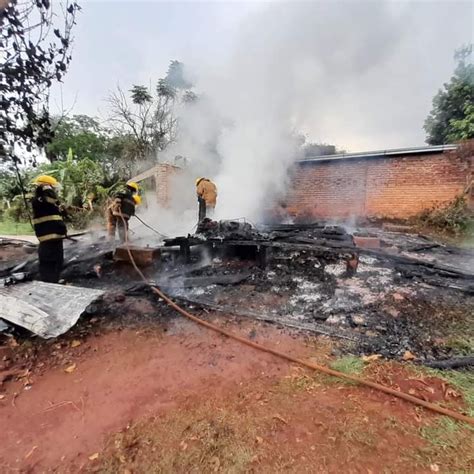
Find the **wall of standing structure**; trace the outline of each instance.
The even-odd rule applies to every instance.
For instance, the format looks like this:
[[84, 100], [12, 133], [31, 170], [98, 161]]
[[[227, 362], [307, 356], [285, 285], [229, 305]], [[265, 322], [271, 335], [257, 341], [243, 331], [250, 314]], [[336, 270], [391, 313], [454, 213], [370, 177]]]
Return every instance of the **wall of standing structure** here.
[[417, 214], [424, 209], [448, 203], [463, 193], [472, 196], [472, 177], [474, 146], [447, 149], [443, 147], [425, 148], [421, 152], [398, 151], [390, 155], [380, 153], [319, 157], [298, 162], [293, 171], [286, 203], [288, 214], [295, 216], [330, 218], [365, 217], [406, 218]]

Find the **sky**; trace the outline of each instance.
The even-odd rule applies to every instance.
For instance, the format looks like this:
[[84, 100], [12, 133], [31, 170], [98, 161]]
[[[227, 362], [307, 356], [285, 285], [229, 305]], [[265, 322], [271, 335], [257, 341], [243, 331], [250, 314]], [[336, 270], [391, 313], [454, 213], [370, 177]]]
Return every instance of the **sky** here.
[[[118, 84], [127, 90], [133, 84], [153, 84], [164, 75], [170, 60], [182, 60], [202, 93], [215, 93], [218, 104], [226, 104], [224, 94], [241, 94], [251, 107], [261, 96], [250, 90], [254, 83], [261, 87], [263, 102], [257, 110], [263, 122], [269, 99], [282, 106], [271, 112], [291, 115], [291, 124], [311, 141], [331, 143], [348, 151], [359, 151], [424, 145], [423, 121], [430, 110], [433, 95], [450, 77], [454, 68], [453, 52], [457, 47], [473, 41], [474, 3], [457, 1], [381, 2], [356, 1], [336, 2], [225, 2], [83, 1], [74, 35], [75, 41], [71, 66], [62, 86], [53, 88], [51, 99], [51, 113], [70, 109], [72, 114], [85, 114], [107, 118], [107, 94]], [[237, 115], [240, 119], [246, 116], [239, 110]]]

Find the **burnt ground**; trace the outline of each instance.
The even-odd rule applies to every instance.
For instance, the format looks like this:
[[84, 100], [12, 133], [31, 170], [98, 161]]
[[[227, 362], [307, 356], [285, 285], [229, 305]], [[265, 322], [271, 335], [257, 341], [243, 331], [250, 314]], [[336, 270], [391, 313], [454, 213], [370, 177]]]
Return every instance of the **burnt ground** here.
[[[64, 274], [71, 284], [108, 289], [104, 300], [90, 308], [73, 329], [55, 340], [43, 341], [17, 328], [0, 339], [0, 423], [0, 463], [3, 472], [79, 472], [253, 472], [470, 472], [474, 463], [470, 429], [380, 393], [319, 376], [218, 336], [181, 319], [147, 290], [125, 263], [118, 264], [108, 259], [106, 244], [98, 243], [96, 255], [88, 246], [88, 263], [72, 266]], [[473, 325], [473, 301], [469, 280], [421, 268], [368, 252], [361, 252], [357, 274], [349, 276], [344, 260], [327, 259], [302, 249], [289, 252], [274, 251], [264, 269], [251, 259], [211, 255], [199, 260], [194, 252], [192, 265], [181, 265], [171, 254], [145, 271], [187, 309], [227, 329], [290, 354], [347, 371], [464, 412], [472, 411], [472, 374], [464, 370], [457, 379], [448, 374], [425, 372], [417, 363], [472, 353]], [[469, 253], [459, 253], [443, 245], [420, 251], [427, 241], [423, 237], [383, 234], [381, 251], [448, 264], [465, 272], [470, 268]], [[207, 283], [218, 275], [224, 284]]]
[[[285, 248], [271, 248], [264, 268], [247, 254], [230, 256], [221, 250], [204, 250], [198, 246], [192, 249], [191, 262], [184, 266], [172, 251], [163, 253], [160, 261], [145, 269], [146, 275], [182, 304], [192, 308], [212, 310], [301, 329], [310, 333], [328, 335], [344, 342], [342, 351], [358, 355], [380, 354], [388, 358], [401, 360], [408, 350], [419, 363], [472, 354], [474, 350], [474, 251], [449, 246], [420, 235], [388, 232], [376, 228], [360, 230], [355, 235], [376, 237], [380, 247], [375, 249], [359, 248], [359, 264], [356, 274], [347, 273], [347, 254], [354, 251], [352, 240], [347, 248], [337, 248], [340, 242], [346, 245], [351, 236], [331, 226], [330, 232], [324, 238], [323, 251], [315, 251], [307, 242], [321, 243], [321, 232], [305, 229], [283, 235]], [[71, 245], [71, 263], [64, 276], [72, 284], [118, 292], [130, 296], [152, 296], [128, 264], [107, 259], [110, 245], [98, 239], [90, 246]], [[232, 233], [231, 238], [242, 238], [241, 234]], [[278, 231], [278, 239], [285, 233]], [[107, 311], [106, 304], [100, 311]]]
[[[161, 261], [146, 269], [147, 276], [182, 304], [193, 309], [206, 309], [274, 323], [287, 327], [298, 328], [310, 333], [332, 336], [343, 343], [342, 352], [360, 355], [380, 354], [387, 358], [402, 360], [407, 351], [421, 363], [472, 354], [474, 350], [474, 276], [473, 272], [474, 251], [445, 245], [422, 236], [371, 229], [357, 232], [359, 236], [371, 236], [379, 241], [380, 249], [359, 249], [359, 265], [355, 275], [347, 271], [347, 253], [354, 251], [353, 247], [313, 252], [311, 246], [298, 246], [301, 242], [320, 242], [311, 230], [297, 232], [296, 247], [272, 248], [264, 267], [246, 254], [229, 256], [222, 252], [195, 250], [188, 265], [179, 264], [172, 256], [164, 254]], [[72, 277], [77, 284], [116, 290], [128, 295], [150, 295], [148, 289], [138, 281], [128, 265], [109, 262], [102, 263], [100, 280], [93, 271], [84, 279], [84, 269], [74, 271]], [[336, 241], [331, 240], [327, 245], [335, 245], [342, 240], [347, 241], [347, 234], [341, 233]]]

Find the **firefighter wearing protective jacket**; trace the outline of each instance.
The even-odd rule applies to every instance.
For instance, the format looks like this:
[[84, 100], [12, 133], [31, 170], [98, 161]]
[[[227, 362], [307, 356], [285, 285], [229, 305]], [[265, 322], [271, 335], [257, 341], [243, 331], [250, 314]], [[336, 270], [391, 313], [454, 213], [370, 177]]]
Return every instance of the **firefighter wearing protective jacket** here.
[[58, 184], [57, 180], [50, 176], [43, 175], [37, 177], [33, 182], [36, 186], [34, 196], [32, 200], [33, 218], [33, 224], [36, 236], [39, 241], [38, 253], [39, 261], [39, 268], [40, 280], [56, 284], [59, 280], [64, 258], [63, 253], [63, 241], [67, 236], [67, 230], [66, 225], [63, 219], [65, 212], [60, 205], [55, 189]]
[[196, 190], [198, 199], [199, 207], [199, 214], [198, 221], [201, 222], [204, 218], [213, 216], [216, 204], [217, 194], [217, 190], [216, 186], [213, 182], [206, 178], [201, 178], [196, 179]]
[[115, 240], [116, 229], [118, 229], [119, 238], [122, 243], [125, 241], [125, 236], [128, 229], [128, 221], [135, 213], [135, 207], [142, 201], [138, 194], [139, 188], [138, 184], [134, 182], [128, 182], [124, 188], [116, 193], [114, 195], [107, 209], [107, 228], [109, 237], [111, 240]]

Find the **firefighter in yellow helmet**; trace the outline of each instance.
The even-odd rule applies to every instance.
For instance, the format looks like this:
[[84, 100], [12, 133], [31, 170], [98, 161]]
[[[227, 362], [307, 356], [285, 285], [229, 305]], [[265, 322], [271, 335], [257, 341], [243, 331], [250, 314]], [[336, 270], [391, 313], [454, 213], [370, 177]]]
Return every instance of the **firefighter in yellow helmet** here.
[[53, 177], [45, 175], [41, 175], [34, 179], [35, 191], [32, 201], [33, 221], [34, 230], [39, 242], [38, 250], [40, 279], [45, 282], [58, 283], [64, 260], [63, 245], [63, 241], [67, 236], [67, 230], [66, 225], [63, 219], [65, 213], [60, 204], [56, 191], [58, 184], [57, 180]]
[[110, 240], [115, 240], [116, 229], [118, 229], [119, 239], [122, 244], [125, 240], [125, 236], [128, 229], [128, 221], [135, 213], [135, 206], [141, 203], [141, 197], [138, 195], [139, 189], [138, 183], [130, 181], [124, 187], [114, 194], [107, 209], [107, 229]]
[[198, 222], [201, 222], [204, 218], [208, 217], [212, 218], [215, 209], [217, 197], [217, 188], [215, 184], [207, 178], [201, 177], [202, 178], [197, 178], [195, 183], [199, 206], [199, 213]]

